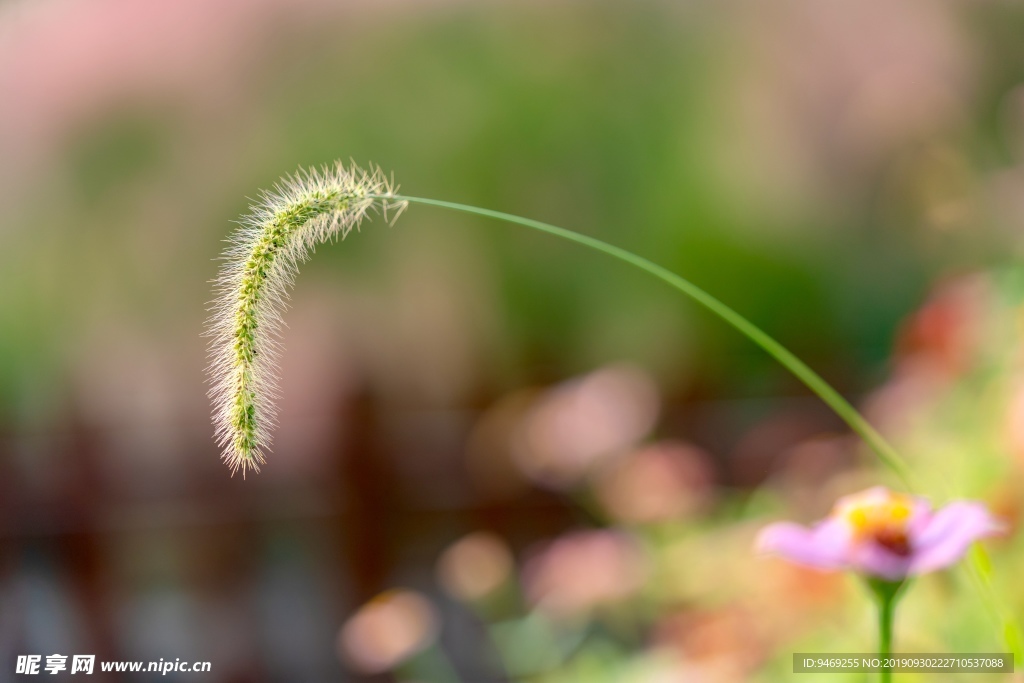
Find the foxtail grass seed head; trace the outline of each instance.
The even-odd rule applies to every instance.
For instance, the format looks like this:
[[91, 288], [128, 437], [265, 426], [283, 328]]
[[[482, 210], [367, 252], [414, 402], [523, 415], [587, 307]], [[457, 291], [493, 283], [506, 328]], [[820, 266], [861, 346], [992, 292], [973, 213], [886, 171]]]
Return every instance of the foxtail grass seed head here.
[[211, 360], [208, 371], [212, 387], [209, 393], [214, 403], [213, 417], [218, 443], [223, 449], [222, 458], [233, 472], [259, 471], [275, 425], [276, 363], [281, 317], [299, 265], [307, 259], [321, 242], [345, 237], [371, 212], [391, 213], [392, 224], [407, 204], [396, 198], [397, 186], [376, 166], [366, 170], [339, 162], [332, 167], [302, 171], [281, 180], [272, 191], [262, 193], [230, 240], [216, 285], [216, 295], [208, 324]]

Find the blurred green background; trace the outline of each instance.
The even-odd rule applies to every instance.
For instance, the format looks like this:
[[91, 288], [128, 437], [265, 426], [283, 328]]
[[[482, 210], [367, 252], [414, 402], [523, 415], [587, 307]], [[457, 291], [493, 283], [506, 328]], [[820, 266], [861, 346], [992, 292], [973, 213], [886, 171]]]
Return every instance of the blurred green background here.
[[[870, 415], [913, 463], [935, 500], [971, 494], [1015, 520], [1024, 443], [1020, 334], [1024, 308], [1024, 10], [1014, 2], [749, 1], [434, 2], [8, 0], [0, 4], [0, 652], [0, 681], [9, 680], [17, 654], [96, 653], [99, 658], [211, 660], [211, 674], [178, 674], [181, 680], [438, 680], [441, 651], [465, 683], [505, 680], [581, 681], [788, 680], [793, 650], [868, 651], [872, 636], [868, 601], [843, 579], [754, 564], [749, 540], [770, 517], [820, 518], [836, 495], [889, 478], [808, 391], [749, 342], [656, 281], [601, 256], [514, 227], [414, 206], [391, 228], [378, 219], [342, 244], [323, 246], [299, 277], [285, 329], [280, 428], [265, 472], [243, 481], [219, 464], [206, 400], [204, 320], [223, 242], [256, 193], [296, 169], [349, 158], [393, 171], [404, 192], [523, 214], [628, 248], [691, 279], [773, 334]], [[434, 563], [453, 540], [479, 530], [516, 561], [501, 581], [529, 584], [527, 562], [546, 541], [580, 529], [629, 535], [652, 573], [610, 611], [536, 625], [528, 593], [473, 610], [438, 587]], [[341, 629], [358, 605], [395, 586], [428, 595], [441, 641], [404, 668], [347, 661]], [[963, 582], [936, 577], [909, 599], [906, 638], [921, 651], [1002, 651], [998, 632]], [[698, 501], [653, 519], [620, 514], [602, 496], [601, 473], [644, 445], [667, 447], [686, 472], [673, 496]], [[526, 457], [516, 441], [572, 391], [591, 391], [559, 424], [559, 439]], [[607, 416], [639, 416], [573, 463], [551, 462]], [[994, 550], [1007, 609], [1024, 604], [1011, 579], [1024, 557], [1011, 538]], [[564, 636], [555, 652], [541, 649], [546, 627]]]

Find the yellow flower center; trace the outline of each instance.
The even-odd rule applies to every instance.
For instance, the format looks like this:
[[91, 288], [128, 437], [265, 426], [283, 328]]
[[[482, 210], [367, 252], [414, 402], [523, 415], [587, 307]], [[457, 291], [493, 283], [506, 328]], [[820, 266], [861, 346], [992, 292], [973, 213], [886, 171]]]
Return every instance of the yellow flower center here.
[[880, 490], [871, 490], [842, 500], [838, 503], [834, 514], [849, 525], [857, 541], [873, 541], [898, 555], [905, 556], [911, 553], [908, 534], [908, 523], [913, 511], [913, 500], [908, 496]]

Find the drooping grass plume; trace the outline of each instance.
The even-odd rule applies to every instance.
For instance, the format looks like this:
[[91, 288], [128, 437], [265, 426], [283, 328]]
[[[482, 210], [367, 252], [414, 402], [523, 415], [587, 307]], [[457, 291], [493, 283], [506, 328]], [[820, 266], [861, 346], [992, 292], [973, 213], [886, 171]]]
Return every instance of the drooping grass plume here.
[[642, 257], [600, 240], [546, 223], [501, 212], [445, 201], [397, 194], [397, 189], [378, 167], [365, 171], [352, 164], [347, 168], [339, 161], [333, 169], [301, 172], [283, 180], [244, 216], [225, 256], [226, 262], [218, 282], [218, 295], [209, 327], [213, 339], [210, 371], [214, 385], [210, 392], [215, 400], [214, 419], [225, 462], [234, 470], [251, 468], [257, 471], [269, 442], [275, 412], [272, 400], [276, 383], [274, 361], [281, 313], [298, 265], [307, 258], [315, 245], [332, 237], [343, 237], [372, 210], [395, 210], [395, 218], [410, 202], [483, 216], [526, 227], [571, 241], [629, 264], [669, 284], [728, 323], [786, 367], [827, 404], [875, 451], [881, 461], [906, 483], [910, 474], [902, 459], [877, 431], [834, 389], [802, 361], [749, 320], [690, 281]]
[[281, 316], [299, 264], [306, 260], [318, 244], [333, 238], [342, 239], [372, 211], [391, 212], [395, 219], [405, 207], [405, 202], [395, 198], [396, 187], [378, 167], [363, 170], [353, 163], [347, 167], [340, 162], [333, 167], [299, 172], [282, 180], [272, 191], [262, 193], [231, 238], [223, 257], [225, 262], [216, 283], [217, 294], [208, 323], [211, 361], [209, 368], [217, 441], [223, 449], [222, 458], [233, 472], [250, 469], [259, 472], [275, 421], [276, 359]]

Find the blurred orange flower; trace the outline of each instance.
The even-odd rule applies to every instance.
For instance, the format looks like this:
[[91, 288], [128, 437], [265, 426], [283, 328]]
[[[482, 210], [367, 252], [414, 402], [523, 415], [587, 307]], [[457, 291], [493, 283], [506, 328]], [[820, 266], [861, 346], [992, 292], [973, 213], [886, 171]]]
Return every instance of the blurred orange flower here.
[[646, 559], [635, 540], [622, 532], [601, 530], [576, 532], [559, 538], [527, 562], [523, 574], [524, 587], [528, 599], [536, 607], [554, 617], [567, 619], [586, 618], [596, 608], [625, 599], [641, 587], [648, 574]]
[[468, 601], [478, 600], [495, 591], [508, 580], [512, 572], [514, 564], [511, 552], [505, 542], [498, 536], [485, 532], [477, 532], [464, 537], [449, 547], [442, 555], [437, 564], [438, 580], [448, 593], [457, 598]]
[[414, 591], [396, 590], [383, 593], [362, 607], [345, 623], [338, 637], [338, 649], [341, 656], [353, 669], [368, 674], [384, 672], [395, 667], [435, 642], [439, 628], [439, 620], [435, 609], [428, 599]]
[[525, 474], [536, 482], [553, 488], [564, 489], [576, 484], [591, 468], [637, 443], [653, 428], [659, 412], [659, 397], [653, 381], [645, 372], [631, 366], [612, 365], [559, 385], [542, 395], [524, 417], [515, 454], [516, 462]]
[[597, 496], [603, 507], [618, 521], [629, 523], [644, 523], [668, 520], [697, 512], [708, 503], [712, 493], [713, 474], [708, 455], [696, 447], [684, 443], [666, 441], [642, 447], [602, 469], [596, 477], [595, 487]]

